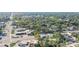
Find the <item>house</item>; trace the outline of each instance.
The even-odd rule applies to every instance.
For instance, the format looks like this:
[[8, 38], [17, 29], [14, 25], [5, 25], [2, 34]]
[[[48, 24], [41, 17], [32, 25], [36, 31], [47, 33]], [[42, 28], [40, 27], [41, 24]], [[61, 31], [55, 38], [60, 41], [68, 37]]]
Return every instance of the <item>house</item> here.
[[44, 38], [48, 36], [49, 37], [53, 36], [53, 34], [49, 33], [45, 34], [47, 33], [41, 33], [40, 36], [42, 38]]
[[73, 42], [77, 41], [76, 40], [75, 36], [74, 38], [70, 33], [62, 33], [62, 34], [66, 40]]
[[18, 32], [25, 31], [27, 29], [25, 28], [17, 28], [16, 31]]
[[33, 32], [35, 31], [33, 30], [26, 30], [26, 34], [28, 34], [28, 35], [32, 33]]
[[67, 28], [69, 29], [67, 30], [72, 31], [77, 30], [77, 27], [76, 26], [72, 26]]
[[26, 34], [25, 30], [27, 29], [23, 28], [17, 28], [15, 31], [16, 35], [25, 35]]
[[18, 28], [18, 30], [17, 28], [15, 32], [17, 36], [18, 35], [26, 35], [27, 33], [27, 35], [31, 34], [34, 30], [26, 30], [26, 28]]

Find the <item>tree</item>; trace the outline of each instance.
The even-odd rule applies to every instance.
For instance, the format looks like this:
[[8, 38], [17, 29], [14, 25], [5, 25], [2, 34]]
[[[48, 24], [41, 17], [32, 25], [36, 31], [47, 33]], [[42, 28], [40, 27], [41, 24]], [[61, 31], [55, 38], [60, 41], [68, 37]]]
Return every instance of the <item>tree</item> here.
[[40, 33], [37, 31], [36, 32], [35, 30], [34, 35], [37, 40], [40, 40]]

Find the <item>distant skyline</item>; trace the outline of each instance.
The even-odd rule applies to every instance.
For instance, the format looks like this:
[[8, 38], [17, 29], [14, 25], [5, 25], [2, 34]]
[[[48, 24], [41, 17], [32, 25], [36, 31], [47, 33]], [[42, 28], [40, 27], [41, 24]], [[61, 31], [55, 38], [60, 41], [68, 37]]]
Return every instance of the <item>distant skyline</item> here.
[[72, 16], [76, 15], [79, 16], [79, 12], [0, 12], [0, 16], [12, 16], [10, 15], [14, 16], [12, 15], [23, 16], [30, 16], [39, 15], [50, 16], [48, 15], [55, 16]]

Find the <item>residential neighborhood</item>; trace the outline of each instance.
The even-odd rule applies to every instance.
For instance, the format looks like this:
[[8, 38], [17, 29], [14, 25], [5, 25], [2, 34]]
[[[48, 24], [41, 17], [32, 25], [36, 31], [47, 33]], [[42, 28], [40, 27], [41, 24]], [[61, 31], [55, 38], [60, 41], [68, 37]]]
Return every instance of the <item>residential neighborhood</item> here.
[[51, 12], [27, 12], [29, 13], [25, 12], [10, 12], [9, 15], [7, 11], [6, 13], [8, 14], [6, 16], [4, 12], [4, 16], [1, 16], [0, 19], [0, 47], [79, 47], [79, 13], [74, 12], [72, 13], [73, 12], [68, 13], [70, 12], [63, 13], [65, 12], [57, 12], [59, 13]]

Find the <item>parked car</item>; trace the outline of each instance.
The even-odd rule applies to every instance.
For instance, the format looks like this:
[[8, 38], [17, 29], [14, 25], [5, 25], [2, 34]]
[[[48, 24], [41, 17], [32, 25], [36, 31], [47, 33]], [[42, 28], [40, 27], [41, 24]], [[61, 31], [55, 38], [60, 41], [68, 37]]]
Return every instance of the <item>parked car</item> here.
[[6, 33], [2, 33], [2, 36], [6, 36], [8, 34]]
[[10, 47], [9, 46], [5, 44], [4, 46], [6, 47]]
[[2, 36], [0, 36], [0, 41], [2, 38]]
[[27, 47], [29, 45], [27, 44], [19, 43], [18, 46], [23, 47]]

